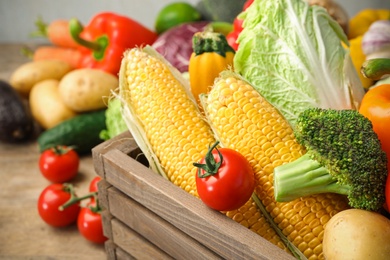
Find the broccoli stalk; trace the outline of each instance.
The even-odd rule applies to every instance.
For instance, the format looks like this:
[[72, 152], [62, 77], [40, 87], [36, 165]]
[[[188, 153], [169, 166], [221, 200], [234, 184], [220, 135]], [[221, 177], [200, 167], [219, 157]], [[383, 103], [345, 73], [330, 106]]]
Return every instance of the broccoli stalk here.
[[375, 211], [381, 209], [385, 201], [385, 187], [387, 175], [387, 157], [376, 134], [373, 130], [371, 122], [356, 110], [339, 110], [312, 108], [301, 113], [294, 128], [294, 133], [298, 142], [306, 148], [306, 154], [292, 162], [276, 167], [274, 171], [274, 186], [275, 200], [281, 202], [290, 201], [303, 196], [328, 192], [346, 195], [351, 207]]
[[[337, 179], [330, 175], [328, 170], [317, 161], [312, 159], [309, 154], [305, 154], [293, 162], [276, 167], [274, 174], [274, 181], [275, 197], [277, 201], [282, 202], [291, 201], [303, 196], [321, 193], [331, 192], [347, 195], [351, 192], [351, 185], [337, 183]], [[299, 187], [299, 193], [297, 191]], [[300, 173], [304, 172], [304, 174]]]

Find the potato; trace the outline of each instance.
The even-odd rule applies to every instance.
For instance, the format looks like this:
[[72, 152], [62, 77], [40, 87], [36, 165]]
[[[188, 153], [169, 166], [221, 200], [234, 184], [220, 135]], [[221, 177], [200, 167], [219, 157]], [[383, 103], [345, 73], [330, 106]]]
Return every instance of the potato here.
[[347, 259], [362, 260], [372, 259], [379, 260], [387, 260], [390, 256], [390, 220], [385, 217], [381, 214], [359, 209], [349, 209], [340, 212], [333, 216], [326, 225], [324, 232], [323, 247], [323, 252], [326, 260], [343, 260]]
[[33, 86], [30, 93], [30, 97], [29, 101], [31, 113], [34, 118], [44, 129], [48, 129], [53, 127], [65, 120], [73, 117], [78, 114], [72, 110], [65, 105], [60, 96], [58, 88], [59, 80], [48, 79], [39, 82]]
[[111, 94], [111, 91], [117, 89], [119, 84], [119, 81], [117, 77], [102, 70], [87, 68], [73, 70], [62, 78], [59, 85], [59, 92], [65, 104], [74, 111], [81, 112], [86, 112], [101, 109], [107, 107], [106, 100]]
[[48, 79], [54, 79], [59, 80], [66, 74], [72, 70], [71, 66], [67, 63], [59, 60], [42, 60], [38, 61], [33, 61], [25, 63], [20, 66], [12, 73], [9, 81], [12, 86], [16, 89], [18, 93], [27, 98], [28, 98], [31, 90], [34, 85], [39, 82]]

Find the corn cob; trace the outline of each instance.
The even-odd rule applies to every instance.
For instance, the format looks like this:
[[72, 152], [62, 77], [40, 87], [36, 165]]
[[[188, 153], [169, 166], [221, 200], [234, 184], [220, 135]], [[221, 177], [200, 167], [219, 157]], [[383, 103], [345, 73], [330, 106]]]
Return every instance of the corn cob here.
[[[134, 112], [150, 145], [167, 177], [171, 182], [197, 197], [195, 177], [197, 168], [193, 166], [193, 162], [197, 162], [206, 154], [210, 144], [215, 143], [215, 139], [210, 128], [197, 108], [196, 102], [178, 79], [172, 72], [169, 65], [152, 49], [146, 47], [142, 49], [135, 48], [127, 51], [124, 55], [120, 72], [120, 95], [125, 103], [125, 108], [131, 108]], [[289, 251], [280, 238], [264, 217], [257, 209], [252, 199], [236, 211], [223, 212], [230, 218], [258, 234], [286, 251]], [[135, 122], [127, 122], [128, 126]], [[128, 116], [124, 115], [125, 121]]]
[[216, 82], [208, 95], [201, 98], [204, 109], [213, 130], [223, 146], [235, 149], [244, 155], [250, 162], [255, 170], [256, 187], [255, 192], [264, 207], [278, 227], [293, 245], [298, 249], [309, 259], [323, 259], [322, 244], [324, 226], [332, 216], [342, 210], [347, 209], [348, 205], [344, 197], [334, 194], [322, 194], [308, 197], [304, 197], [288, 203], [279, 203], [275, 201], [273, 187], [273, 170], [276, 166], [293, 161], [303, 155], [306, 151], [296, 141], [291, 127], [278, 111], [269, 103], [248, 83], [232, 72], [226, 70]]

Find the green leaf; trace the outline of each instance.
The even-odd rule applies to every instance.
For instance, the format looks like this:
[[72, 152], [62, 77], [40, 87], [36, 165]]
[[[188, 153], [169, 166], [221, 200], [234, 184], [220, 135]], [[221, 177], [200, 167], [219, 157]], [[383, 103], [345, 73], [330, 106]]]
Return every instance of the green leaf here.
[[241, 16], [244, 21], [243, 30], [238, 39], [240, 45], [235, 55], [234, 66], [236, 71], [249, 81], [260, 93], [265, 98], [279, 110], [292, 125], [300, 113], [307, 108], [314, 107], [341, 109], [357, 108], [364, 94], [364, 90], [354, 68], [347, 49], [342, 46], [342, 41], [348, 46], [348, 40], [339, 24], [321, 6], [311, 6], [303, 0], [276, 0], [272, 1], [264, 0], [256, 0]]

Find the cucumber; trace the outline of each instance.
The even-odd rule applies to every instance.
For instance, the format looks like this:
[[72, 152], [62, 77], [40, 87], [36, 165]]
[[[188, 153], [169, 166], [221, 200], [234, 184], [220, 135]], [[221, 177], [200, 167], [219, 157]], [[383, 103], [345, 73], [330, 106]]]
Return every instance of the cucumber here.
[[379, 80], [385, 75], [390, 74], [390, 58], [372, 58], [374, 59], [369, 59], [367, 60], [362, 64], [361, 71], [364, 77], [369, 78], [375, 80]]
[[82, 154], [90, 153], [92, 148], [104, 141], [99, 136], [101, 131], [106, 128], [105, 119], [105, 109], [78, 115], [59, 124], [41, 133], [38, 138], [39, 151], [41, 152], [57, 145], [62, 145], [73, 146], [77, 153]]

